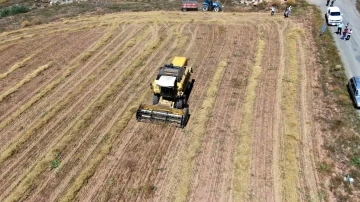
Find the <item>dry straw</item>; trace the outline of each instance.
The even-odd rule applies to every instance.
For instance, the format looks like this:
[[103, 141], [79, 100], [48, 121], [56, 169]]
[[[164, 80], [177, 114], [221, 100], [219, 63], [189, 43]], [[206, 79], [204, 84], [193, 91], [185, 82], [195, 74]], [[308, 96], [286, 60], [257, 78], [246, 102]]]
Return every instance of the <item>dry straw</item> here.
[[[122, 115], [120, 119], [117, 123], [111, 130], [108, 134], [108, 138], [104, 141], [97, 147], [99, 151], [96, 152], [96, 156], [90, 160], [87, 164], [86, 168], [81, 171], [81, 172], [67, 191], [64, 197], [61, 198], [60, 201], [72, 201], [77, 193], [88, 179], [94, 174], [96, 169], [100, 163], [103, 158], [111, 151], [112, 144], [116, 138], [124, 129], [132, 117], [134, 112], [140, 103], [144, 100], [145, 96], [147, 97], [149, 93], [143, 93], [143, 96], [134, 101], [132, 106]], [[137, 68], [140, 63], [142, 64], [151, 54], [154, 48], [157, 48], [164, 41], [156, 40], [148, 45], [147, 43], [146, 49], [140, 57], [132, 63], [132, 64], [123, 75], [119, 78], [115, 84], [111, 86], [103, 96], [103, 98], [107, 98], [123, 84], [126, 77], [132, 74]]]
[[11, 73], [20, 68], [24, 66], [26, 62], [33, 58], [35, 55], [36, 54], [31, 54], [31, 55], [25, 58], [22, 61], [15, 63], [12, 67], [11, 66], [9, 70], [1, 74], [0, 75], [0, 80], [4, 79], [5, 78]]
[[283, 100], [282, 104], [284, 125], [283, 141], [284, 151], [283, 161], [281, 165], [284, 173], [283, 178], [283, 188], [284, 194], [283, 198], [285, 198], [289, 201], [298, 201], [299, 197], [297, 192], [298, 172], [299, 171], [297, 159], [297, 150], [299, 142], [300, 134], [300, 127], [298, 119], [299, 114], [299, 110], [296, 106], [299, 104], [297, 100], [298, 94], [299, 69], [297, 53], [298, 49], [297, 43], [301, 30], [297, 29], [293, 29], [288, 32], [287, 37], [287, 43], [286, 47], [287, 51], [286, 60], [288, 61], [286, 66], [288, 68], [284, 77], [283, 84]]
[[259, 79], [262, 74], [262, 62], [264, 51], [265, 46], [265, 42], [260, 39], [257, 46], [257, 50], [254, 67], [252, 69], [252, 73], [248, 81], [248, 84], [246, 88], [245, 99], [242, 109], [243, 109], [241, 116], [242, 116], [239, 131], [239, 143], [236, 149], [234, 160], [234, 191], [233, 195], [234, 201], [247, 201], [248, 194], [250, 183], [250, 177], [251, 155], [251, 141], [252, 127], [254, 120], [253, 112], [255, 104], [256, 90], [258, 85]]
[[[50, 162], [55, 158], [59, 150], [65, 147], [67, 143], [69, 143], [72, 138], [69, 134], [64, 136], [60, 142], [53, 142], [53, 144], [56, 143], [56, 147], [52, 148], [52, 151], [48, 152], [46, 156], [39, 161], [27, 172], [25, 177], [19, 184], [14, 192], [10, 194], [6, 200], [11, 201], [17, 201], [22, 197], [23, 193], [27, 191], [33, 183], [36, 178], [45, 170], [49, 167]], [[43, 126], [72, 100], [73, 100], [75, 93], [72, 94], [60, 102], [58, 102], [56, 106], [49, 110], [49, 111], [45, 116], [41, 118], [35, 126], [30, 129], [15, 142], [8, 147], [1, 153], [0, 158], [0, 163], [3, 162], [17, 151], [20, 146], [29, 139], [33, 133]], [[103, 38], [98, 41], [92, 49], [81, 55], [76, 65], [70, 68], [71, 71], [64, 75], [61, 81], [71, 74], [72, 71], [86, 61], [82, 60], [85, 56], [88, 60], [89, 51], [91, 55], [99, 48], [106, 44], [106, 43], [112, 36], [112, 31], [105, 33]], [[86, 117], [75, 124], [74, 122], [70, 125], [74, 127], [75, 132], [79, 130], [89, 117]], [[81, 86], [77, 87], [77, 92], [81, 92], [86, 85], [93, 80], [94, 77], [90, 76]]]
[[47, 69], [52, 66], [53, 62], [50, 62], [46, 64], [37, 68], [36, 70], [31, 73], [27, 75], [26, 76], [24, 79], [19, 82], [14, 86], [8, 89], [0, 94], [0, 103], [4, 99], [11, 94], [15, 92], [21, 87], [32, 80], [34, 78]]
[[218, 65], [212, 78], [200, 109], [195, 118], [194, 122], [196, 123], [192, 131], [193, 136], [189, 145], [184, 154], [185, 158], [181, 163], [180, 169], [181, 177], [178, 183], [179, 185], [175, 197], [175, 201], [179, 202], [182, 201], [186, 201], [189, 191], [190, 187], [191, 171], [197, 152], [201, 145], [201, 141], [206, 132], [206, 125], [211, 116], [210, 115], [214, 106], [220, 82], [227, 64], [225, 61], [220, 61]]
[[0, 123], [0, 130], [2, 129], [13, 120], [24, 112], [39, 100], [43, 97], [45, 96], [55, 88], [74, 72], [75, 70], [83, 64], [100, 48], [105, 45], [108, 40], [113, 36], [113, 31], [115, 30], [110, 30], [98, 41], [97, 41], [91, 49], [81, 54], [78, 58], [74, 65], [70, 66], [62, 76], [56, 80], [47, 85], [42, 89], [36, 93], [35, 92], [36, 95], [23, 105], [15, 112]]

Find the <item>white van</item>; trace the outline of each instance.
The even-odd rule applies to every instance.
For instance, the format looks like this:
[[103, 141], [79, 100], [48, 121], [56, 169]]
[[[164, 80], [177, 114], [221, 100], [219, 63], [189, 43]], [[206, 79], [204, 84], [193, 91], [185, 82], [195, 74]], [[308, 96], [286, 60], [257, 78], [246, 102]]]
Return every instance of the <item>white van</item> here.
[[325, 18], [328, 25], [336, 25], [340, 24], [343, 20], [342, 18], [342, 14], [339, 8], [340, 7], [329, 7], [328, 6], [327, 11], [325, 15]]

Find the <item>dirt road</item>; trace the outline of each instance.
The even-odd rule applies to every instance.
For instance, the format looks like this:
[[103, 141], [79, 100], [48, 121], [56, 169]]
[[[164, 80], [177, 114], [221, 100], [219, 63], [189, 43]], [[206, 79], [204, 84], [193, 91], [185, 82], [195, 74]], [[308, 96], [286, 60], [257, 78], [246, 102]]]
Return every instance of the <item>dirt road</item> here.
[[[168, 12], [134, 12], [90, 17], [78, 17], [22, 30], [2, 33], [0, 37], [0, 58], [5, 66], [0, 69], [0, 185], [0, 198], [6, 201], [242, 201], [319, 201], [318, 192], [319, 183], [315, 166], [312, 117], [312, 99], [313, 51], [310, 33], [300, 29], [305, 26], [291, 19], [259, 13], [240, 14], [236, 13]], [[148, 86], [154, 79], [160, 66], [170, 62], [174, 56], [187, 56], [193, 69], [195, 82], [189, 100], [191, 117], [187, 126], [183, 129], [160, 123], [154, 124], [135, 121], [135, 112], [140, 103], [151, 103], [152, 94]]]
[[[360, 15], [356, 8], [356, 0], [342, 0], [340, 1], [335, 1], [334, 5], [339, 7], [343, 14], [343, 20], [344, 24], [349, 23], [349, 27], [354, 30], [350, 40], [346, 41], [340, 40], [341, 35], [336, 35], [337, 27], [335, 26], [329, 28], [334, 34], [335, 41], [340, 53], [343, 62], [345, 67], [346, 73], [349, 78], [353, 76], [360, 76], [360, 51], [359, 47], [360, 43], [360, 35], [355, 33], [360, 33], [360, 25], [359, 23], [360, 19]], [[324, 16], [326, 12], [326, 1], [320, 0], [308, 0], [308, 2], [317, 5], [321, 10]]]

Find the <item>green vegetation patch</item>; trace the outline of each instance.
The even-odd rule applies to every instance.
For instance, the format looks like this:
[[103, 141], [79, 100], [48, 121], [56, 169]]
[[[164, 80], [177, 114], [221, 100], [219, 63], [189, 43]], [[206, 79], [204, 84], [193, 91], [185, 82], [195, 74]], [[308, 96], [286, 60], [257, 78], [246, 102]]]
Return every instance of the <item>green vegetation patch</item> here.
[[9, 16], [14, 15], [21, 13], [26, 13], [31, 10], [26, 6], [22, 5], [17, 5], [17, 4], [6, 8], [0, 9], [0, 16], [1, 18]]

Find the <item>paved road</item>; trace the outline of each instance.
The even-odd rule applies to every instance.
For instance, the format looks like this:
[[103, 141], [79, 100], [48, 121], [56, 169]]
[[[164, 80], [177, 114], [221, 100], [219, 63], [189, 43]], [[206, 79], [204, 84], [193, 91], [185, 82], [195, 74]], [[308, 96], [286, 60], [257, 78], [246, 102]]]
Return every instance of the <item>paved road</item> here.
[[[349, 22], [349, 26], [353, 31], [352, 35], [349, 41], [340, 40], [340, 35], [336, 35], [337, 27], [335, 26], [329, 28], [334, 34], [335, 41], [340, 53], [345, 69], [346, 74], [348, 77], [355, 76], [360, 76], [360, 19], [360, 15], [356, 8], [356, 3], [355, 5], [356, 0], [336, 0], [334, 5], [339, 7], [343, 14], [344, 25]], [[308, 0], [308, 2], [317, 5], [321, 10], [324, 17], [326, 10], [326, 0]], [[320, 32], [320, 26], [319, 29]]]

